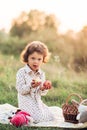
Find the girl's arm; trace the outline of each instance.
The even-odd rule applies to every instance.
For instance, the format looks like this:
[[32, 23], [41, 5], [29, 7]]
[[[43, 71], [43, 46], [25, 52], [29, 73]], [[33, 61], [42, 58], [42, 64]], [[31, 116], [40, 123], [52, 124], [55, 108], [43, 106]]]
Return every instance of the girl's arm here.
[[29, 81], [27, 83], [25, 79], [25, 74], [24, 70], [20, 71], [20, 69], [17, 73], [16, 78], [16, 87], [17, 91], [23, 95], [28, 94], [29, 94], [32, 87], [31, 84], [31, 79], [27, 80]]

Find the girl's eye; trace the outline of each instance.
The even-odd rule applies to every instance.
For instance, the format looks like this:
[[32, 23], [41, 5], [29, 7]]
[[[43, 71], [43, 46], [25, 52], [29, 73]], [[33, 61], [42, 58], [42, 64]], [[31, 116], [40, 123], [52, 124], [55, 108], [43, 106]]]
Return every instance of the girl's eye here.
[[41, 58], [37, 59], [40, 61], [41, 61]]
[[35, 58], [33, 57], [30, 59], [35, 60]]

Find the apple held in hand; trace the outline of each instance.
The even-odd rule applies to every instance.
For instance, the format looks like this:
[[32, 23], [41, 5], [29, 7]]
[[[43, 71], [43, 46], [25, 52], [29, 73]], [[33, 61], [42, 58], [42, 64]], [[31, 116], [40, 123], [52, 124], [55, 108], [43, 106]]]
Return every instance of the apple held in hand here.
[[35, 83], [37, 83], [41, 82], [41, 80], [38, 76], [38, 78], [34, 79]]
[[43, 83], [44, 90], [45, 89], [51, 89], [52, 87], [51, 81], [47, 80]]
[[35, 78], [37, 79], [33, 79], [31, 84], [33, 88], [38, 87], [41, 83], [41, 79], [39, 78]]

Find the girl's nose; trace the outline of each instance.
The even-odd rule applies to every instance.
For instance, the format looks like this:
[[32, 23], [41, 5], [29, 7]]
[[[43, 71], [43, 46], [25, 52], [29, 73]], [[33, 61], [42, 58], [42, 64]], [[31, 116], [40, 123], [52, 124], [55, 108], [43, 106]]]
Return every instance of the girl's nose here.
[[34, 63], [38, 63], [38, 61], [39, 60], [35, 59]]

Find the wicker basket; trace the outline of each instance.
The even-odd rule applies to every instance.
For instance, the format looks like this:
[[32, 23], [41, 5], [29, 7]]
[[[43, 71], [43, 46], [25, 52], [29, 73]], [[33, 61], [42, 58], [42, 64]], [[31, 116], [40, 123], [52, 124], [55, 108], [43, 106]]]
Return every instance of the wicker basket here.
[[70, 95], [69, 95], [66, 100], [66, 103], [62, 105], [62, 109], [64, 118], [66, 122], [74, 123], [78, 123], [78, 120], [76, 119], [78, 112], [78, 106], [76, 104], [72, 103], [69, 104], [70, 99], [73, 95], [75, 97], [76, 95], [79, 99], [81, 103], [82, 99], [81, 96], [75, 93], [74, 93]]

